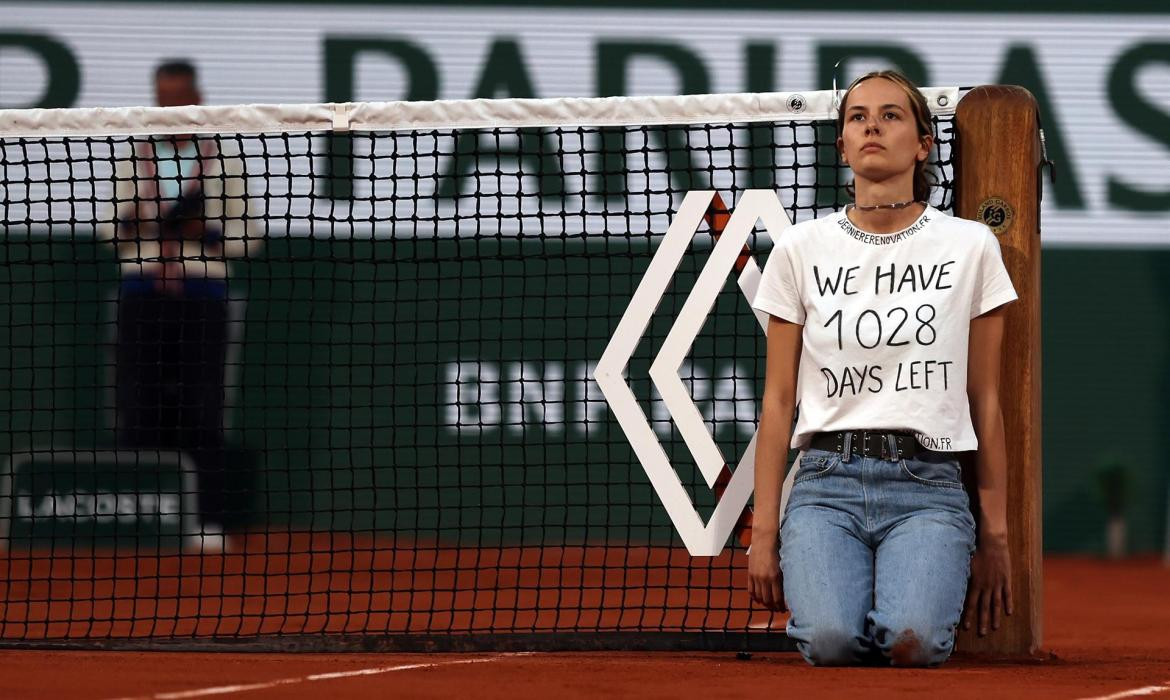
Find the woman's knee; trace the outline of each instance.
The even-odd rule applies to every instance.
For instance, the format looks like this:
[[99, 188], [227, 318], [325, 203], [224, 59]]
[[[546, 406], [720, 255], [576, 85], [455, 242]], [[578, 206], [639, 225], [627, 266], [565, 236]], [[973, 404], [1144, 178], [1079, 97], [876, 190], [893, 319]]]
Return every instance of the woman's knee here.
[[911, 623], [903, 625], [895, 625], [893, 629], [877, 635], [879, 646], [892, 665], [907, 667], [927, 667], [938, 666], [947, 660], [953, 650], [955, 631], [953, 626], [944, 626]]
[[860, 664], [865, 656], [866, 648], [858, 631], [842, 626], [827, 625], [811, 629], [807, 633], [807, 641], [798, 643], [798, 648], [808, 663], [817, 666], [837, 666]]

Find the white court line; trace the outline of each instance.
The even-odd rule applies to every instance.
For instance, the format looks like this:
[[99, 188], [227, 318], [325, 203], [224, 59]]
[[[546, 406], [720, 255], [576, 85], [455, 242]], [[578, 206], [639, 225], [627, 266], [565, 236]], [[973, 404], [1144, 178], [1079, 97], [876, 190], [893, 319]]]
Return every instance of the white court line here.
[[368, 668], [355, 670], [312, 674], [257, 683], [218, 686], [182, 691], [161, 692], [150, 695], [120, 698], [116, 700], [180, 700], [187, 698], [221, 695], [264, 689], [310, 681], [318, 681], [360, 676], [370, 676], [399, 671], [446, 666], [493, 662], [514, 657], [531, 655], [533, 652], [520, 652], [484, 657], [425, 663], [404, 664], [393, 666]]
[[1119, 692], [1109, 695], [1090, 698], [1083, 698], [1080, 700], [1119, 700], [1130, 697], [1155, 695], [1166, 691], [1170, 691], [1170, 681], [1167, 685], [1148, 686]]

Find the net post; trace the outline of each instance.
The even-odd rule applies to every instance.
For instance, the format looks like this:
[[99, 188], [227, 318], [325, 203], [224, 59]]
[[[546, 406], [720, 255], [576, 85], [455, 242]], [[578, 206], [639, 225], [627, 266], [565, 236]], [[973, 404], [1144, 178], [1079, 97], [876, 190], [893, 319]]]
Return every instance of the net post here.
[[[955, 214], [988, 224], [999, 239], [1004, 261], [1021, 300], [1007, 307], [1004, 348], [1000, 380], [1008, 463], [1008, 521], [1015, 614], [1005, 618], [999, 629], [980, 639], [973, 629], [959, 632], [958, 650], [1009, 657], [1033, 656], [1039, 652], [1042, 639], [1041, 361], [1041, 261], [1040, 216], [1042, 153], [1038, 107], [1031, 93], [1019, 86], [981, 86], [970, 91], [961, 99], [956, 112]], [[966, 469], [967, 476], [974, 476], [974, 469]]]

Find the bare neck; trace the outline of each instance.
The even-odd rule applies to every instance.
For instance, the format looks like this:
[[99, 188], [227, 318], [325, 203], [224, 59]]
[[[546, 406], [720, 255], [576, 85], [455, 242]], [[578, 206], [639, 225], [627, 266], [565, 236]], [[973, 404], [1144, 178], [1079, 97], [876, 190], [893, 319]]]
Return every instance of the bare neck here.
[[[925, 209], [925, 204], [915, 203], [902, 209], [887, 209], [865, 210], [851, 206], [847, 211], [847, 216], [852, 223], [859, 228], [872, 233], [895, 233], [908, 227], [916, 221]], [[914, 200], [912, 179], [908, 177], [899, 177], [896, 182], [869, 182], [859, 178], [855, 179], [856, 195], [856, 203], [861, 206], [885, 205], [910, 201]]]
[[892, 210], [887, 209], [872, 211], [864, 211], [852, 206], [848, 208], [846, 214], [852, 224], [865, 231], [877, 234], [893, 233], [904, 230], [913, 224], [922, 215], [926, 205], [922, 203], [916, 203], [902, 209]]

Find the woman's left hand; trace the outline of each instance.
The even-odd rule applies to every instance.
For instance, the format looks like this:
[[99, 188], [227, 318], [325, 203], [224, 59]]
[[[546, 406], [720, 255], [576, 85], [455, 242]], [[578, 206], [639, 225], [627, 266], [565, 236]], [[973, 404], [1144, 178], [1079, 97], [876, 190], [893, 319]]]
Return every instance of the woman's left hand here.
[[1010, 583], [1011, 571], [1009, 552], [1006, 539], [998, 538], [992, 539], [978, 543], [971, 567], [971, 578], [968, 588], [962, 621], [963, 629], [970, 629], [973, 622], [977, 622], [979, 636], [984, 636], [991, 630], [998, 630], [1002, 615], [1011, 615], [1013, 611], [1013, 601]]

